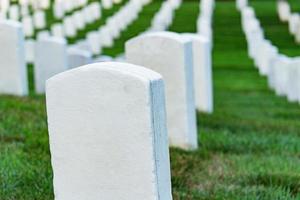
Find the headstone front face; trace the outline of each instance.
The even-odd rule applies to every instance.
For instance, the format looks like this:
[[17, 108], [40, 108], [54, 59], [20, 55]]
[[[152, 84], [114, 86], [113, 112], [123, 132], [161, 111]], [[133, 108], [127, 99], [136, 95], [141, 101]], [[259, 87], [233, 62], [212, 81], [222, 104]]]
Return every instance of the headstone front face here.
[[292, 35], [296, 34], [298, 27], [299, 29], [300, 19], [300, 15], [297, 13], [292, 14], [290, 15], [288, 24], [289, 26], [289, 30], [290, 34], [294, 34]]
[[0, 94], [23, 95], [28, 95], [28, 89], [27, 70], [25, 62], [24, 39], [24, 35], [22, 31], [22, 26], [20, 23], [12, 21], [0, 21]]
[[29, 39], [25, 41], [25, 54], [26, 62], [28, 63], [32, 63], [34, 62], [35, 48], [35, 40], [31, 39]]
[[18, 21], [20, 17], [19, 9], [18, 5], [11, 5], [11, 7], [9, 9], [9, 19], [16, 21]]
[[82, 66], [88, 64], [92, 62], [92, 54], [90, 52], [83, 50], [82, 50], [78, 48], [72, 47], [67, 50], [68, 56], [68, 62], [69, 66], [68, 68], [70, 69]]
[[300, 60], [299, 58], [290, 58], [292, 59], [291, 64], [288, 70], [288, 74], [287, 91], [287, 98], [289, 102], [295, 102], [299, 100], [299, 79], [300, 72], [299, 68]]
[[213, 89], [212, 76], [211, 45], [210, 41], [206, 37], [195, 34], [186, 33], [182, 36], [192, 41], [193, 49], [194, 80], [195, 96], [195, 100], [196, 108], [200, 111], [209, 113], [213, 113]]
[[35, 59], [34, 63], [35, 65], [34, 69], [35, 81], [35, 88], [37, 93], [41, 94], [45, 92], [45, 84], [46, 80], [57, 74], [67, 70], [68, 69], [67, 52], [66, 41], [60, 38], [46, 38], [36, 42]]
[[34, 16], [33, 16], [35, 28], [40, 29], [42, 29], [46, 27], [46, 23], [45, 14], [43, 11], [35, 11]]
[[292, 59], [285, 56], [283, 56], [280, 61], [279, 64], [275, 65], [274, 64], [275, 84], [275, 91], [278, 96], [285, 96], [287, 95], [288, 79], [290, 77], [288, 77], [290, 69], [290, 67], [292, 64]]
[[64, 28], [62, 24], [58, 23], [54, 24], [51, 26], [51, 34], [55, 37], [65, 38], [64, 37]]
[[279, 16], [280, 20], [284, 22], [288, 21], [289, 18], [291, 14], [291, 9], [288, 2], [286, 1], [277, 1], [277, 9]]
[[172, 146], [188, 149], [193, 149], [197, 148], [197, 132], [195, 115], [194, 89], [192, 55], [192, 44], [184, 39], [178, 34], [167, 32], [159, 32], [142, 35], [131, 40], [126, 43], [126, 58], [128, 62], [146, 67], [160, 73], [164, 78], [166, 85], [166, 92], [169, 140]]
[[25, 36], [30, 37], [32, 37], [34, 34], [34, 30], [33, 21], [31, 17], [30, 16], [26, 16], [22, 18], [22, 19], [23, 28]]
[[112, 200], [116, 199], [129, 200], [171, 200], [170, 167], [166, 126], [163, 82], [160, 75], [145, 68], [123, 63], [109, 62], [105, 63], [98, 63], [85, 66], [59, 74], [47, 81], [47, 91], [46, 95], [52, 165], [54, 174], [54, 188], [56, 200], [68, 200], [72, 199], [81, 200]]

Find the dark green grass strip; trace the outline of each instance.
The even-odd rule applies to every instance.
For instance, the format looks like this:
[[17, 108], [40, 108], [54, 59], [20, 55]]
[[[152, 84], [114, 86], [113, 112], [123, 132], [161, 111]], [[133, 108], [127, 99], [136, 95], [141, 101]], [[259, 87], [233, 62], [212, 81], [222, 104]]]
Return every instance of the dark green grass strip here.
[[288, 27], [288, 23], [283, 23], [279, 20], [276, 7], [276, 1], [270, 0], [261, 1], [255, 0], [257, 1], [251, 1], [251, 5], [255, 10], [257, 16], [261, 23], [262, 27], [265, 32], [265, 34], [266, 38], [270, 40], [274, 45], [278, 47], [280, 52], [286, 55], [291, 56], [296, 56], [300, 55], [299, 51], [300, 47], [295, 41], [294, 36], [292, 36], [289, 32]]
[[290, 4], [291, 10], [292, 12], [296, 12], [300, 13], [300, 6], [299, 1], [292, 0], [288, 0], [289, 4]]
[[127, 29], [127, 30], [122, 33], [120, 38], [116, 40], [115, 40], [113, 48], [107, 48], [103, 49], [103, 54], [113, 56], [115, 56], [124, 52], [124, 46], [126, 41], [136, 36], [142, 32], [146, 31], [151, 25], [151, 22], [154, 16], [159, 9], [161, 5], [161, 1], [151, 2], [150, 4], [145, 6], [139, 15], [139, 18], [132, 23]]
[[30, 95], [34, 95], [35, 90], [34, 81], [34, 74], [33, 70], [34, 70], [33, 66], [34, 68], [33, 64], [28, 64], [27, 67], [27, 71], [28, 77], [27, 75], [28, 79], [29, 87], [29, 91]]
[[[181, 32], [179, 33], [189, 32], [196, 33], [197, 31], [197, 29], [196, 22], [199, 15], [199, 2], [197, 1], [187, 1], [183, 3], [180, 8], [175, 11], [175, 16], [174, 20], [172, 24], [169, 28], [170, 31]], [[185, 24], [185, 26], [182, 25]], [[177, 28], [180, 27], [180, 29]]]

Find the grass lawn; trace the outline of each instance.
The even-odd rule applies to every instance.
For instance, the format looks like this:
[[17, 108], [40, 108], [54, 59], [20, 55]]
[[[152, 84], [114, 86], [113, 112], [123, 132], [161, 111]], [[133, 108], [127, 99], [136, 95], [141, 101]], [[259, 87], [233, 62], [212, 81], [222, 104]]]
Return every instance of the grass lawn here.
[[[259, 76], [246, 52], [246, 41], [241, 29], [240, 16], [236, 9], [233, 1], [218, 1], [215, 12], [213, 65], [214, 69], [215, 111], [213, 115], [198, 114], [198, 120], [201, 148], [194, 152], [187, 152], [176, 149], [171, 149], [172, 180], [174, 200], [224, 200], [258, 199], [279, 200], [300, 200], [300, 106], [296, 104], [289, 104], [285, 98], [276, 97], [274, 93], [268, 89], [266, 79]], [[48, 142], [44, 96], [21, 97], [0, 96], [0, 200], [48, 200], [53, 199], [52, 176]], [[274, 1], [262, 1], [258, 0], [252, 2], [265, 29], [267, 37], [285, 53], [289, 55], [297, 55], [297, 47], [287, 30], [287, 25], [279, 22], [276, 14]], [[105, 54], [116, 55], [123, 51], [123, 45], [125, 40], [143, 30], [150, 24], [150, 18], [158, 9], [162, 2], [156, 1], [145, 7], [138, 21], [134, 22], [116, 43], [116, 48], [110, 49], [105, 49]], [[176, 11], [176, 17], [170, 30], [180, 32], [195, 31], [196, 20], [198, 13], [198, 1], [186, 1], [180, 9]]]

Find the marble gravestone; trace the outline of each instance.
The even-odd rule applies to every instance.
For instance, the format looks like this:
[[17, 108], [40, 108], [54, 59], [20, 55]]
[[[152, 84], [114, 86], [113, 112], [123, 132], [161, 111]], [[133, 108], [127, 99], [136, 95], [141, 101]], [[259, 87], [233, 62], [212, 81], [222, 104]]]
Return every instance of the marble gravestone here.
[[200, 111], [208, 113], [213, 113], [213, 94], [212, 71], [212, 64], [211, 57], [212, 47], [210, 40], [203, 36], [196, 34], [186, 33], [181, 35], [192, 41], [193, 45], [193, 50], [194, 80], [195, 96], [195, 100], [196, 108]]
[[6, 48], [1, 48], [0, 53], [0, 93], [5, 94], [23, 96], [28, 94], [28, 89], [27, 70], [25, 60], [25, 54], [24, 45], [25, 47], [24, 35], [21, 24], [17, 22], [8, 20], [0, 20], [0, 46]]
[[92, 54], [88, 51], [83, 50], [78, 48], [73, 47], [69, 47], [67, 51], [68, 57], [68, 68], [70, 69], [82, 66], [87, 64], [92, 63]]
[[125, 63], [108, 62], [87, 65], [56, 75], [47, 81], [46, 95], [50, 145], [53, 173], [55, 200], [68, 200], [72, 199], [81, 200], [115, 200], [119, 199], [126, 200], [172, 200], [171, 189], [169, 156], [165, 112], [164, 87], [162, 78], [159, 74], [145, 68]]
[[173, 146], [185, 149], [197, 149], [197, 136], [196, 119], [194, 93], [192, 47], [192, 43], [182, 37], [178, 34], [169, 32], [157, 32], [155, 33], [150, 33], [139, 36], [130, 40], [126, 44], [126, 58], [127, 62], [143, 66], [153, 70], [161, 74], [164, 78], [166, 86], [167, 113], [169, 137], [170, 145]]
[[46, 80], [57, 74], [67, 70], [68, 69], [68, 65], [67, 48], [65, 39], [60, 38], [48, 37], [50, 38], [45, 38], [37, 41], [35, 49], [35, 58], [34, 65], [35, 63], [34, 71], [35, 83], [35, 87], [36, 93], [41, 94], [45, 93], [45, 86]]
[[289, 58], [291, 59], [291, 63], [288, 69], [287, 90], [287, 98], [289, 102], [298, 102], [299, 100], [299, 93], [300, 89], [299, 85], [300, 71], [299, 65], [300, 67], [300, 58], [296, 58]]

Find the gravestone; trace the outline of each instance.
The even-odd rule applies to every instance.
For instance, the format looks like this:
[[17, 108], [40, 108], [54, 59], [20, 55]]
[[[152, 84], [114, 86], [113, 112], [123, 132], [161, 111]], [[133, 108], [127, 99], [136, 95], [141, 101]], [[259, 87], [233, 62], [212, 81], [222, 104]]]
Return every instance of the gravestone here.
[[33, 18], [34, 24], [36, 29], [42, 29], [46, 27], [46, 20], [45, 16], [46, 17], [44, 12], [39, 10], [37, 11], [35, 11]]
[[51, 34], [55, 37], [59, 37], [64, 38], [64, 27], [63, 25], [59, 23], [56, 23], [52, 25], [51, 28]]
[[72, 19], [73, 23], [75, 26], [77, 30], [80, 30], [84, 29], [85, 25], [85, 22], [84, 17], [81, 11], [79, 11], [75, 12], [72, 16]]
[[66, 200], [74, 199], [81, 200], [111, 200], [115, 199], [130, 200], [171, 200], [170, 168], [167, 135], [165, 114], [164, 91], [162, 78], [159, 74], [141, 67], [123, 63], [108, 62], [92, 64], [71, 70], [58, 75], [47, 81], [47, 91], [46, 96], [52, 166], [54, 174], [54, 187], [55, 199]]
[[34, 29], [32, 17], [28, 16], [24, 17], [22, 19], [23, 28], [25, 36], [30, 37], [32, 37], [34, 34]]
[[194, 80], [195, 96], [195, 100], [196, 108], [200, 111], [208, 113], [213, 113], [213, 95], [212, 72], [212, 66], [211, 55], [212, 49], [210, 40], [205, 37], [200, 35], [186, 33], [182, 36], [192, 41], [193, 49]]
[[92, 53], [96, 55], [101, 53], [102, 50], [100, 40], [99, 33], [97, 31], [93, 31], [89, 33], [87, 33], [87, 41], [89, 44], [91, 48], [92, 52]]
[[112, 0], [103, 0], [102, 3], [103, 8], [106, 9], [111, 9], [113, 7], [113, 3]]
[[132, 39], [126, 43], [126, 58], [127, 62], [143, 66], [153, 70], [161, 74], [164, 78], [166, 85], [167, 113], [168, 118], [169, 141], [172, 146], [179, 147], [186, 149], [193, 149], [197, 148], [197, 132], [195, 114], [193, 71], [192, 54], [192, 43], [183, 38], [179, 34], [168, 32], [158, 32], [156, 33], [148, 33]]
[[107, 62], [115, 60], [110, 56], [106, 55], [102, 55], [97, 57], [93, 60], [93, 63], [103, 62]]
[[68, 37], [75, 37], [77, 33], [76, 31], [75, 24], [74, 26], [73, 21], [71, 17], [65, 17], [63, 21], [63, 26], [64, 34]]
[[284, 22], [287, 22], [288, 21], [291, 14], [291, 9], [288, 2], [286, 1], [279, 0], [278, 2], [277, 0], [277, 9], [279, 17], [280, 20]]
[[39, 40], [46, 39], [50, 37], [50, 32], [47, 30], [42, 30], [44, 31], [39, 31], [36, 36], [37, 40]]
[[88, 64], [92, 62], [92, 54], [88, 51], [82, 50], [78, 48], [72, 47], [70, 49], [69, 47], [67, 51], [68, 55], [68, 64], [69, 64], [68, 68], [70, 69], [82, 66]]
[[297, 13], [293, 13], [295, 14], [291, 14], [291, 16], [289, 18], [289, 23], [288, 21], [289, 26], [289, 30], [290, 34], [294, 35], [295, 34], [296, 34], [298, 28], [299, 30], [300, 26], [300, 15]]
[[299, 100], [300, 89], [299, 84], [300, 72], [299, 68], [300, 64], [300, 58], [294, 57], [296, 58], [291, 58], [292, 60], [290, 65], [288, 69], [288, 77], [287, 82], [288, 80], [287, 87], [287, 98], [289, 102], [298, 102]]
[[34, 62], [35, 48], [35, 40], [31, 39], [29, 39], [25, 41], [25, 54], [26, 62], [28, 63], [32, 63]]
[[58, 19], [62, 19], [64, 16], [65, 12], [63, 4], [63, 1], [55, 1], [53, 7], [53, 12], [54, 16]]
[[57, 74], [62, 72], [68, 69], [67, 52], [66, 42], [64, 39], [60, 38], [48, 37], [50, 38], [45, 38], [40, 40], [36, 42], [35, 59], [34, 63], [35, 65], [34, 69], [35, 85], [35, 89], [38, 94], [43, 94], [45, 91], [45, 86], [46, 80]]
[[273, 66], [274, 68], [275, 89], [276, 95], [281, 96], [286, 96], [287, 94], [288, 81], [289, 69], [292, 63], [292, 59], [288, 57], [284, 56], [281, 56], [279, 63]]
[[24, 39], [24, 35], [22, 31], [22, 25], [18, 22], [7, 20], [0, 20], [0, 94], [6, 94], [23, 96], [28, 94], [28, 89], [27, 70], [25, 62]]
[[20, 13], [19, 6], [17, 5], [11, 5], [11, 7], [9, 9], [9, 19], [11, 20], [18, 21], [20, 17]]

